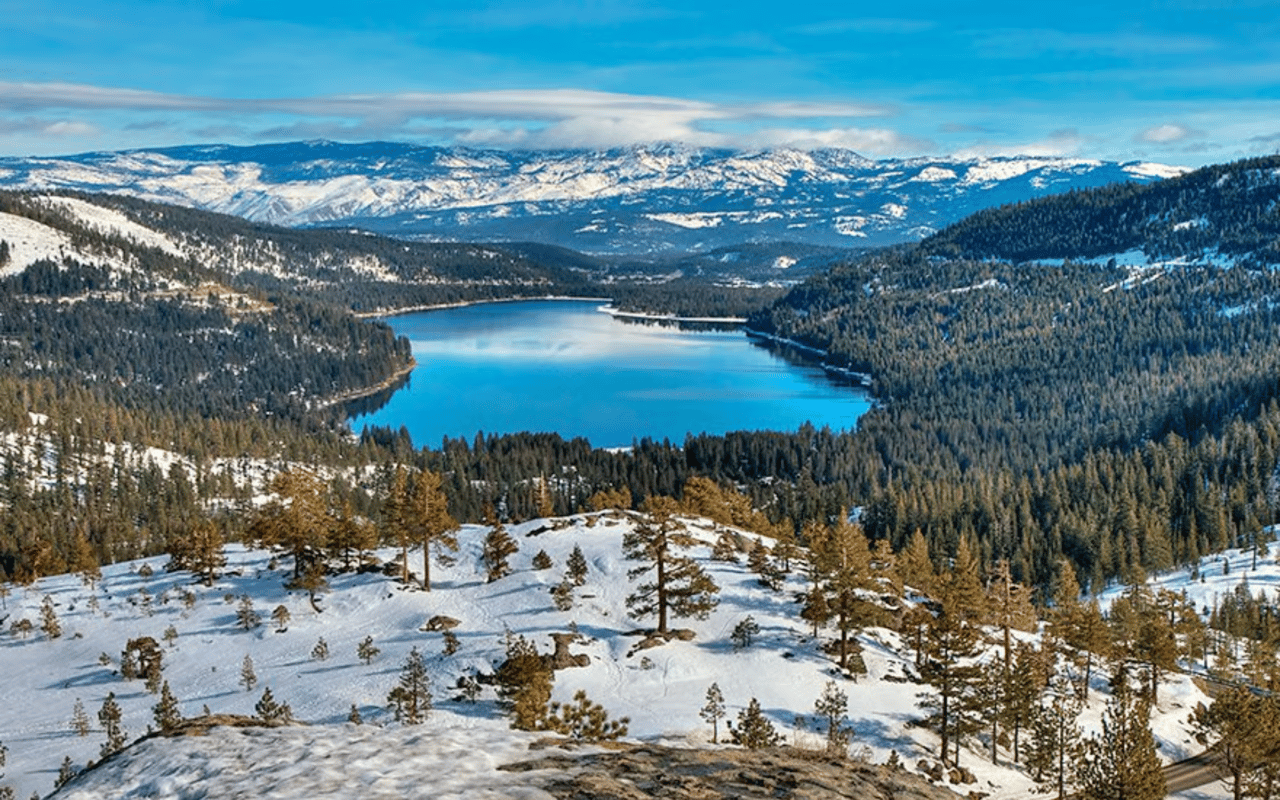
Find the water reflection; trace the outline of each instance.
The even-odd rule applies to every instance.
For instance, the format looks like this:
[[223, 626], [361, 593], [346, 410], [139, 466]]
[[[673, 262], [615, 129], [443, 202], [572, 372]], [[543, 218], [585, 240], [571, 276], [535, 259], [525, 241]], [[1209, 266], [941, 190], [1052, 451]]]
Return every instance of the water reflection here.
[[405, 386], [349, 406], [354, 430], [366, 424], [408, 429], [417, 445], [435, 445], [444, 436], [472, 436], [476, 432], [556, 431], [566, 438], [585, 436], [596, 446], [624, 446], [641, 437], [679, 441], [688, 433], [721, 433], [731, 430], [794, 430], [806, 421], [839, 429], [852, 428], [870, 400], [847, 376], [825, 374], [811, 353], [747, 337], [733, 328], [651, 320], [623, 321], [598, 311], [599, 302], [536, 302], [485, 305], [407, 315], [388, 320], [398, 334], [410, 337], [418, 366]]

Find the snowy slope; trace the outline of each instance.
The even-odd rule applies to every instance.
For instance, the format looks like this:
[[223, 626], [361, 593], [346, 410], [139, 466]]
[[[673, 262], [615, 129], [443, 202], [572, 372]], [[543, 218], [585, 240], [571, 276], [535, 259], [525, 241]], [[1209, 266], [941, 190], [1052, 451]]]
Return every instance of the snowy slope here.
[[[624, 600], [631, 589], [620, 543], [632, 519], [578, 516], [556, 526], [540, 519], [510, 528], [520, 545], [511, 577], [485, 584], [479, 558], [484, 527], [465, 526], [454, 566], [433, 566], [434, 591], [425, 593], [378, 574], [335, 576], [317, 614], [302, 594], [283, 589], [289, 559], [270, 569], [271, 554], [232, 546], [227, 573], [211, 588], [197, 584], [185, 573], [164, 574], [162, 559], [151, 559], [154, 576], [140, 575], [141, 562], [113, 565], [94, 590], [74, 576], [47, 577], [31, 587], [13, 587], [0, 612], [6, 627], [24, 617], [37, 625], [31, 636], [0, 638], [0, 693], [25, 700], [0, 708], [0, 738], [10, 751], [3, 783], [23, 797], [49, 791], [64, 756], [80, 767], [98, 756], [102, 732], [79, 738], [69, 726], [77, 697], [92, 718], [109, 692], [115, 692], [131, 739], [147, 729], [157, 697], [116, 674], [121, 651], [132, 636], [161, 637], [171, 625], [178, 636], [164, 654], [165, 674], [186, 715], [196, 716], [205, 705], [215, 713], [249, 714], [265, 685], [310, 727], [280, 732], [224, 733], [174, 744], [152, 740], [78, 781], [71, 797], [171, 797], [203, 775], [223, 774], [231, 798], [251, 771], [245, 760], [262, 760], [257, 780], [272, 779], [277, 788], [258, 797], [315, 797], [340, 776], [356, 774], [369, 794], [338, 792], [338, 796], [395, 796], [416, 773], [438, 772], [444, 759], [455, 777], [438, 788], [442, 794], [466, 786], [493, 786], [493, 796], [518, 796], [509, 776], [495, 774], [492, 767], [526, 745], [528, 736], [507, 732], [490, 688], [475, 705], [452, 698], [459, 675], [490, 671], [503, 655], [506, 632], [528, 636], [545, 652], [552, 633], [577, 629], [582, 638], [571, 650], [591, 657], [589, 666], [558, 671], [554, 696], [565, 701], [581, 688], [615, 717], [630, 716], [630, 737], [684, 745], [707, 746], [710, 728], [696, 715], [711, 682], [720, 683], [732, 718], [754, 696], [790, 741], [818, 746], [817, 734], [795, 728], [797, 715], [809, 715], [825, 681], [836, 678], [848, 696], [856, 749], [878, 762], [895, 749], [909, 767], [935, 755], [935, 736], [911, 726], [921, 686], [895, 680], [909, 671], [892, 632], [873, 628], [861, 635], [869, 675], [857, 683], [841, 678], [796, 615], [797, 576], [779, 594], [761, 587], [744, 566], [708, 561], [708, 545], [692, 548], [722, 588], [719, 608], [705, 621], [675, 620], [697, 632], [695, 638], [633, 653], [636, 629], [652, 623], [629, 618]], [[426, 654], [436, 700], [435, 716], [419, 731], [396, 726], [384, 704], [405, 657], [414, 646]], [[1185, 677], [1165, 685], [1154, 725], [1167, 760], [1186, 756], [1196, 748], [1180, 725], [1201, 695]], [[1026, 797], [1031, 781], [1014, 770], [989, 766], [976, 751], [963, 759], [982, 784], [952, 787], [963, 793], [979, 788], [997, 798]], [[582, 546], [591, 568], [570, 612], [556, 611], [549, 595], [574, 544]], [[437, 613], [457, 618], [460, 652], [444, 656], [442, 634], [420, 630]], [[735, 653], [728, 633], [749, 614], [762, 628], [755, 646]], [[49, 596], [64, 633], [52, 641], [39, 631], [41, 603]], [[236, 626], [237, 604], [247, 594], [264, 623], [249, 632]], [[239, 685], [242, 660], [250, 655], [260, 684], [252, 693]], [[367, 666], [356, 657], [356, 644], [369, 635], [382, 652]], [[277, 631], [269, 615], [280, 604], [291, 613], [286, 631]], [[554, 559], [551, 570], [533, 570], [530, 561], [540, 548]], [[706, 543], [713, 539], [710, 522], [691, 520], [691, 529]], [[354, 703], [368, 724], [359, 730], [345, 722]], [[1097, 694], [1084, 722], [1096, 725], [1104, 699]], [[310, 657], [320, 636], [330, 645], [327, 661]], [[410, 552], [410, 566], [420, 570], [420, 552]], [[301, 783], [281, 779], [287, 774], [307, 777]]]
[[[0, 158], [0, 186], [33, 189], [66, 188], [123, 193], [291, 226], [353, 224], [393, 234], [452, 240], [543, 241], [593, 251], [642, 252], [703, 249], [749, 241], [787, 241], [850, 246], [916, 239], [981, 208], [1047, 194], [1129, 180], [1148, 182], [1182, 173], [1183, 168], [1137, 162], [1126, 164], [1062, 158], [925, 158], [873, 161], [844, 150], [739, 152], [663, 144], [598, 151], [489, 151], [382, 143], [346, 144], [320, 141], [241, 147], [215, 145], [47, 158]], [[836, 219], [864, 219], [859, 225], [837, 224]]]

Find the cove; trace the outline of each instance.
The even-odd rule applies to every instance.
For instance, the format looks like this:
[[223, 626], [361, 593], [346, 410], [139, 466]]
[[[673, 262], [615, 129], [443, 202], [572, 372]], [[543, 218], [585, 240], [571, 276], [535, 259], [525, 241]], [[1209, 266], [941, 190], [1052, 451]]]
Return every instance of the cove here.
[[365, 426], [406, 427], [416, 446], [438, 446], [444, 437], [471, 439], [477, 433], [556, 432], [566, 439], [585, 436], [594, 447], [622, 447], [642, 438], [683, 442], [687, 434], [753, 430], [795, 431], [805, 422], [835, 430], [851, 430], [872, 401], [866, 391], [845, 378], [825, 372], [812, 356], [750, 339], [740, 330], [694, 330], [666, 325], [626, 322], [599, 311], [601, 301], [520, 301], [409, 313], [385, 319], [397, 334], [409, 338], [417, 365], [407, 380], [376, 411], [352, 414], [349, 425], [357, 433]]

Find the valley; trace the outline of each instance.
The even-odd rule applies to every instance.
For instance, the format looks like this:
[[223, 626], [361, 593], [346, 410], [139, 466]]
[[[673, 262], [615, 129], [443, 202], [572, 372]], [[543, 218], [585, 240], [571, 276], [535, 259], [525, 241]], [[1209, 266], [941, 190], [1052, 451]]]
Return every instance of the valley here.
[[[1279, 679], [1272, 597], [1280, 420], [1274, 235], [1280, 164], [1273, 157], [1219, 165], [1164, 179], [1031, 199], [972, 215], [916, 241], [856, 252], [810, 243], [806, 267], [775, 246], [725, 244], [724, 257], [608, 258], [539, 245], [398, 240], [351, 228], [290, 229], [126, 196], [22, 191], [0, 194], [0, 504], [8, 695], [41, 698], [29, 717], [0, 722], [7, 759], [1, 785], [22, 796], [50, 791], [65, 758], [63, 797], [93, 797], [127, 785], [127, 796], [205, 791], [215, 770], [227, 774], [226, 797], [266, 780], [273, 798], [332, 790], [335, 773], [263, 775], [236, 752], [362, 752], [372, 797], [403, 790], [404, 768], [372, 754], [387, 741], [425, 769], [464, 750], [521, 753], [535, 735], [715, 749], [733, 721], [742, 747], [786, 745], [867, 773], [927, 798], [946, 791], [1008, 799], [1055, 786], [1047, 749], [1089, 742], [1085, 764], [1118, 757], [1101, 727], [1150, 718], [1126, 744], [1149, 775], [1230, 733], [1248, 744], [1250, 780], [1267, 776], [1275, 759], [1195, 710], [1213, 704], [1193, 675], [1272, 688]], [[459, 346], [414, 344], [379, 316], [417, 306], [455, 306], [467, 315], [526, 313], [546, 297], [611, 298], [617, 308], [655, 316], [742, 317], [753, 335], [790, 342], [867, 387], [848, 422], [808, 412], [792, 421], [596, 442], [555, 426], [419, 433], [401, 420], [348, 424], [344, 404]], [[265, 686], [301, 725], [101, 749], [111, 714], [92, 724], [110, 692], [128, 737], [174, 722], [125, 661], [157, 652], [180, 716], [282, 719]], [[596, 312], [597, 299], [582, 312], [609, 331], [584, 338], [520, 335], [515, 360], [545, 363], [594, 343], [616, 362], [618, 341], [649, 334]], [[453, 788], [554, 797], [555, 753], [518, 774], [476, 757]], [[552, 377], [505, 377], [541, 417], [571, 414]], [[417, 689], [404, 689], [417, 657], [432, 689], [434, 745], [412, 731]], [[698, 405], [761, 391], [710, 362], [691, 367], [713, 382]], [[434, 403], [476, 406], [499, 402], [495, 387], [453, 376]], [[700, 711], [712, 683], [725, 694], [710, 737]], [[1052, 743], [1043, 727], [1055, 712], [1080, 741]], [[1251, 719], [1272, 720], [1273, 701], [1235, 698]], [[471, 349], [501, 348], [488, 323], [479, 324]], [[86, 737], [69, 725], [77, 697], [90, 715]], [[1101, 769], [1060, 777], [1091, 792]], [[632, 427], [625, 396], [603, 413]]]

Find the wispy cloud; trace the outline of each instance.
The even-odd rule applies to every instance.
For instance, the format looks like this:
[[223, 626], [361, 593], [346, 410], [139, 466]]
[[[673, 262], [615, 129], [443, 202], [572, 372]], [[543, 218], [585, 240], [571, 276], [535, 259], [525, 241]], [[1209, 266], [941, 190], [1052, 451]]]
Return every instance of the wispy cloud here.
[[59, 137], [73, 137], [94, 135], [99, 131], [99, 127], [83, 121], [66, 119], [53, 120], [30, 117], [15, 119], [0, 119], [0, 134], [8, 135], [17, 134], [38, 134]]
[[[225, 98], [183, 95], [65, 83], [44, 84], [0, 82], [0, 109], [31, 111], [61, 109], [209, 115], [225, 118], [284, 117], [288, 119], [257, 132], [260, 138], [316, 137], [351, 138], [420, 135], [441, 126], [424, 123], [452, 120], [467, 123], [461, 140], [474, 144], [535, 147], [591, 147], [662, 140], [676, 140], [708, 145], [732, 144], [733, 136], [708, 130], [708, 123], [778, 119], [843, 119], [888, 115], [892, 110], [884, 106], [843, 102], [766, 102], [754, 104], [728, 104], [678, 98], [569, 89], [442, 93], [351, 94], [293, 98]], [[243, 125], [226, 122], [203, 126], [201, 130], [234, 133]], [[887, 132], [867, 139], [888, 142]], [[162, 125], [151, 117], [145, 125]]]
[[1019, 143], [1000, 143], [981, 141], [957, 150], [954, 155], [966, 157], [1013, 156], [1017, 155], [1051, 157], [1076, 155], [1089, 140], [1074, 128], [1055, 130], [1042, 139]]
[[1178, 124], [1167, 123], [1145, 129], [1136, 135], [1136, 140], [1145, 143], [1164, 144], [1184, 141], [1193, 137], [1199, 137], [1205, 135], [1201, 132]]

